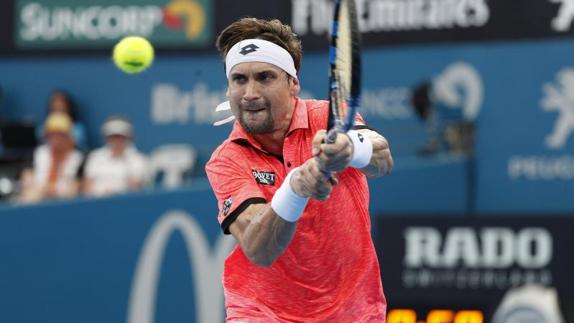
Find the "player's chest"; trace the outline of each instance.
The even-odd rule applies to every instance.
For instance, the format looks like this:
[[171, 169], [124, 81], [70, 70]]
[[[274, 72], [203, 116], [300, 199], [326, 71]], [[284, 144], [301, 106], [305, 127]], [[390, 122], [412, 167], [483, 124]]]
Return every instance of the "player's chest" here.
[[251, 178], [263, 193], [268, 197], [272, 197], [275, 192], [282, 183], [287, 174], [292, 170], [300, 166], [311, 157], [311, 142], [307, 143], [303, 138], [294, 138], [288, 137], [283, 148], [283, 156], [278, 156], [260, 151], [252, 148], [248, 158], [243, 161], [246, 169]]

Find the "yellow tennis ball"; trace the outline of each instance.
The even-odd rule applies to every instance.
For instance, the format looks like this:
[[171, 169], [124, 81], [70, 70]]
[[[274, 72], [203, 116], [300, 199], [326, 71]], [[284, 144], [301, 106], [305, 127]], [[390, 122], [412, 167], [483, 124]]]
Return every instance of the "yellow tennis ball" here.
[[142, 37], [134, 36], [123, 37], [114, 47], [113, 52], [113, 61], [118, 68], [124, 72], [132, 74], [142, 72], [150, 66], [154, 58], [154, 50], [149, 41]]

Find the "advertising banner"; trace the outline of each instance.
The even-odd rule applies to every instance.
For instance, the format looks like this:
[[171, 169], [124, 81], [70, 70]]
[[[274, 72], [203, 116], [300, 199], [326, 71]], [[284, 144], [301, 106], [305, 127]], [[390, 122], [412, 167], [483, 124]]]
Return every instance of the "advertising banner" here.
[[[97, 200], [78, 200], [70, 202], [53, 202], [35, 206], [0, 207], [0, 249], [4, 261], [0, 269], [1, 303], [0, 320], [4, 322], [117, 322], [140, 323], [163, 322], [222, 322], [225, 318], [221, 278], [223, 261], [237, 242], [232, 238], [222, 235], [216, 220], [216, 202], [206, 183], [197, 182], [195, 188], [168, 192], [140, 193]], [[372, 223], [376, 227], [375, 242], [380, 258], [382, 279], [389, 306], [387, 322], [392, 323], [497, 323], [536, 322], [559, 323], [570, 322], [574, 314], [574, 282], [571, 276], [574, 263], [569, 255], [573, 243], [574, 217], [557, 217], [539, 214], [535, 216], [448, 217], [444, 216], [375, 216]]]
[[[574, 190], [573, 133], [573, 93], [574, 66], [571, 61], [574, 44], [567, 41], [540, 41], [515, 44], [504, 44], [424, 47], [407, 49], [367, 49], [364, 53], [363, 85], [360, 112], [368, 123], [389, 139], [396, 161], [395, 173], [397, 185], [388, 186], [393, 206], [399, 203], [412, 210], [432, 212], [439, 210], [421, 201], [432, 202], [436, 194], [442, 194], [440, 205], [450, 204], [450, 211], [464, 206], [468, 212], [568, 212], [574, 210], [574, 204], [567, 192]], [[137, 145], [147, 153], [167, 143], [188, 143], [197, 148], [200, 158], [198, 170], [229, 133], [232, 124], [212, 125], [229, 117], [229, 111], [216, 111], [215, 107], [226, 99], [226, 82], [220, 58], [214, 55], [158, 55], [152, 67], [141, 75], [128, 75], [118, 71], [109, 58], [15, 59], [0, 62], [0, 79], [5, 95], [1, 115], [6, 118], [33, 118], [42, 123], [47, 98], [53, 88], [65, 88], [77, 99], [80, 118], [86, 123], [91, 148], [102, 144], [100, 125], [112, 114], [123, 114], [134, 121]], [[300, 75], [303, 97], [325, 98], [327, 93], [327, 53], [305, 54]], [[422, 110], [417, 110], [419, 95], [430, 102], [418, 106], [433, 111], [431, 117], [423, 118]], [[440, 176], [432, 170], [440, 168]], [[475, 155], [468, 154], [473, 147]]]
[[[106, 0], [90, 1], [54, 0], [10, 0], [4, 5], [7, 9], [0, 12], [1, 23], [13, 39], [5, 43], [1, 53], [20, 52], [30, 54], [48, 51], [59, 53], [84, 53], [90, 50], [102, 51], [123, 36], [136, 34], [148, 37], [158, 48], [186, 50], [192, 52], [212, 50], [217, 33], [234, 20], [243, 17], [275, 18], [290, 24], [306, 45], [305, 50], [322, 50], [326, 49], [334, 0], [313, 0], [267, 1], [263, 6], [259, 1], [209, 0]], [[358, 0], [357, 5], [364, 46], [369, 47], [399, 46], [417, 44], [505, 41], [546, 38], [572, 38], [573, 32], [574, 7], [567, 0], [534, 0], [522, 1], [519, 7], [508, 1], [461, 0]]]
[[389, 304], [389, 323], [440, 322], [487, 322], [500, 323], [523, 322], [570, 322], [574, 314], [574, 282], [570, 273], [574, 267], [574, 261], [568, 256], [574, 240], [571, 233], [574, 228], [574, 217], [552, 217], [543, 215], [515, 217], [493, 215], [488, 217], [448, 217], [430, 216], [424, 217], [386, 216], [377, 218], [377, 244], [380, 255], [383, 283]]
[[[136, 147], [153, 156], [166, 144], [191, 144], [199, 154], [194, 173], [201, 176], [204, 165], [215, 148], [229, 135], [232, 123], [214, 127], [215, 122], [225, 120], [229, 115], [229, 111], [216, 111], [215, 107], [226, 99], [226, 82], [221, 61], [217, 56], [158, 56], [151, 68], [140, 75], [128, 75], [118, 71], [109, 58], [74, 58], [43, 60], [30, 58], [0, 62], [0, 81], [6, 93], [6, 99], [0, 113], [6, 120], [33, 119], [39, 124], [43, 122], [47, 99], [53, 89], [59, 88], [66, 89], [75, 99], [80, 119], [85, 123], [90, 147], [95, 148], [103, 144], [100, 125], [111, 115], [124, 115], [134, 123]], [[374, 187], [383, 206], [391, 210], [436, 210], [462, 212], [467, 205], [464, 157], [448, 155], [438, 158], [418, 156], [416, 152], [428, 140], [425, 126], [414, 113], [410, 105], [411, 88], [421, 80], [436, 75], [454, 75], [461, 72], [470, 76], [472, 90], [480, 97], [481, 84], [477, 82], [476, 68], [453, 59], [436, 56], [424, 64], [415, 56], [373, 50], [365, 53], [365, 62], [370, 68], [366, 69], [361, 111], [368, 124], [381, 131], [391, 142], [396, 158], [404, 157], [403, 162], [398, 162], [392, 178], [373, 181], [373, 185], [386, 185], [386, 187]], [[301, 73], [302, 97], [325, 98], [327, 93], [327, 53], [305, 55]], [[469, 115], [474, 118], [481, 107], [480, 99], [468, 103]], [[435, 190], [437, 180], [447, 184], [442, 190]], [[421, 67], [405, 71], [400, 67], [406, 65]], [[419, 196], [415, 203], [411, 202], [412, 196]], [[460, 105], [453, 110], [463, 111]]]
[[149, 0], [145, 1], [123, 0], [80, 1], [66, 0], [45, 1], [33, 0], [16, 0], [14, 37], [16, 48], [101, 48], [111, 45], [124, 36], [133, 35], [143, 36], [159, 47], [205, 47], [212, 44], [214, 31], [213, 0]]
[[[539, 38], [573, 37], [572, 23], [574, 16], [574, 8], [570, 2], [565, 0], [521, 1], [519, 6], [510, 1], [464, 0], [357, 0], [357, 6], [359, 21], [359, 26], [363, 34], [363, 41], [366, 46], [397, 46], [409, 44], [434, 43], [456, 43], [472, 41], [513, 40]], [[295, 31], [314, 47], [325, 44], [332, 14], [333, 0], [292, 0], [291, 23]]]
[[490, 49], [482, 67], [485, 87], [485, 108], [481, 113], [479, 120], [476, 148], [477, 172], [477, 209], [482, 212], [568, 212], [574, 210], [574, 204], [568, 192], [574, 189], [574, 136], [574, 67], [569, 52], [574, 50], [573, 43], [565, 41], [514, 45], [504, 48]]
[[78, 200], [70, 202], [54, 202], [36, 206], [0, 207], [0, 251], [2, 258], [0, 269], [0, 322], [59, 322], [64, 323], [83, 322], [87, 323], [112, 322], [142, 323], [161, 322], [223, 322], [225, 315], [221, 278], [224, 260], [236, 243], [235, 239], [222, 234], [217, 221], [217, 203], [207, 184], [198, 182], [193, 189], [166, 192], [140, 193], [97, 200]]

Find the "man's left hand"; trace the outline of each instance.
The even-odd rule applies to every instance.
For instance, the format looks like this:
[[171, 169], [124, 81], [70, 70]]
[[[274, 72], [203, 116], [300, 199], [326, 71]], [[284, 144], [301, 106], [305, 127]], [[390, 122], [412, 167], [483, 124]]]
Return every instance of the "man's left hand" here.
[[344, 134], [338, 134], [335, 142], [331, 144], [325, 143], [327, 132], [324, 130], [319, 130], [314, 137], [312, 147], [312, 154], [317, 159], [319, 166], [323, 171], [334, 172], [341, 171], [347, 167], [352, 158], [353, 150], [353, 145], [350, 138]]

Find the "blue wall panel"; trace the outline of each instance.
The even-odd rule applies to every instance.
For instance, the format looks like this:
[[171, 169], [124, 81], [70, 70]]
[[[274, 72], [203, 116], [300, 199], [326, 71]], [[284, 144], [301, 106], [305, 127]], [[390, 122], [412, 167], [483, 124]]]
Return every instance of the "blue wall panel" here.
[[[99, 200], [80, 200], [69, 203], [51, 203], [28, 207], [4, 207], [0, 209], [0, 309], [0, 322], [118, 322], [127, 321], [130, 295], [138, 261], [146, 238], [154, 227], [173, 212], [184, 212], [187, 217], [198, 223], [199, 232], [205, 236], [208, 256], [213, 257], [215, 245], [221, 235], [216, 219], [217, 210], [215, 199], [205, 183], [197, 183], [198, 189], [149, 194], [144, 193]], [[222, 299], [220, 275], [221, 262], [212, 266], [211, 258], [190, 258], [181, 231], [174, 231], [168, 238], [161, 263], [156, 298], [154, 304], [156, 314], [150, 318], [158, 322], [187, 322], [200, 321], [195, 290], [194, 278], [199, 274], [197, 261], [202, 260], [216, 276], [211, 287], [218, 299]], [[218, 306], [219, 311], [212, 312], [212, 319], [223, 313], [223, 306]], [[202, 245], [192, 244], [192, 249], [201, 249]], [[209, 296], [205, 290], [199, 290], [200, 295]], [[207, 281], [209, 277], [196, 277]]]
[[[402, 162], [426, 172], [434, 172], [425, 166], [440, 161], [441, 155], [424, 159], [415, 153], [428, 140], [424, 125], [414, 115], [409, 101], [412, 87], [422, 81], [452, 78], [450, 85], [460, 100], [450, 108], [466, 111], [476, 110], [476, 181], [469, 184], [461, 183], [460, 187], [474, 187], [475, 192], [466, 192], [461, 196], [475, 196], [473, 203], [479, 212], [543, 211], [566, 212], [574, 210], [574, 204], [565, 192], [574, 190], [574, 160], [571, 153], [574, 143], [572, 139], [574, 83], [573, 60], [574, 44], [570, 41], [539, 41], [535, 42], [452, 45], [366, 50], [364, 56], [364, 86], [362, 112], [368, 123], [389, 137], [397, 165], [397, 177], [407, 178], [413, 185], [431, 187], [440, 183], [424, 182], [426, 177], [400, 170]], [[62, 59], [5, 59], [0, 62], [0, 83], [4, 87], [7, 98], [0, 115], [6, 118], [27, 117], [41, 118], [49, 90], [60, 87], [68, 89], [77, 97], [83, 118], [88, 124], [92, 146], [101, 144], [99, 129], [101, 122], [112, 113], [125, 114], [134, 120], [138, 145], [147, 153], [165, 143], [190, 143], [198, 148], [201, 162], [205, 162], [211, 152], [228, 134], [230, 126], [213, 127], [211, 122], [225, 118], [227, 114], [213, 112], [214, 105], [225, 99], [225, 82], [221, 61], [214, 55], [164, 56], [160, 54], [151, 69], [141, 75], [124, 75], [116, 69], [107, 57]], [[303, 96], [326, 97], [326, 54], [312, 53], [305, 57], [300, 77], [303, 87]], [[553, 87], [564, 100], [563, 107], [543, 107], [548, 87]], [[563, 144], [550, 146], [546, 140], [558, 127], [559, 122], [563, 122], [566, 140]], [[451, 177], [460, 174], [456, 166], [428, 175], [432, 177], [447, 172]], [[386, 188], [398, 190], [397, 194], [408, 194], [407, 188], [399, 186]], [[440, 190], [451, 190], [450, 186], [440, 186]], [[438, 211], [428, 204], [428, 212]], [[453, 205], [468, 205], [453, 200]], [[411, 205], [405, 202], [404, 209], [408, 210]], [[463, 174], [462, 182], [469, 181]]]

